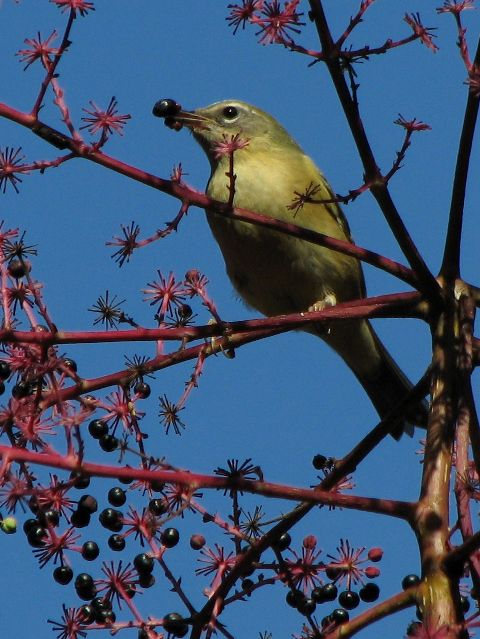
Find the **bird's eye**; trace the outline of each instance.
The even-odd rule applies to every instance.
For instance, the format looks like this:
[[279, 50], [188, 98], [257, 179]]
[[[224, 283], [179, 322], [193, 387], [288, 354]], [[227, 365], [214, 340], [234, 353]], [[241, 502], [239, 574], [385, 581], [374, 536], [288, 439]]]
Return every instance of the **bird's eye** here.
[[227, 106], [223, 109], [223, 113], [224, 117], [228, 120], [232, 120], [234, 119], [238, 116], [238, 112], [237, 108], [231, 105]]

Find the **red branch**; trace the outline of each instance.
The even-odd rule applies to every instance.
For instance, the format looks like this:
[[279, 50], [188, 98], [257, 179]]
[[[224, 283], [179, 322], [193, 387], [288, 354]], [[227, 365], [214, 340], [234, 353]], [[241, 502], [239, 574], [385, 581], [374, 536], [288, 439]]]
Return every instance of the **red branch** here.
[[237, 490], [265, 496], [309, 503], [341, 507], [397, 517], [405, 520], [412, 516], [415, 503], [348, 495], [316, 489], [300, 488], [262, 481], [246, 479], [241, 477], [220, 477], [182, 471], [143, 470], [129, 467], [107, 466], [100, 464], [84, 462], [80, 464], [77, 456], [66, 456], [54, 453], [39, 453], [22, 448], [0, 446], [0, 457], [4, 466], [14, 461], [24, 462], [71, 471], [79, 472], [83, 475], [114, 478], [128, 478], [141, 481], [155, 481], [182, 485], [193, 491], [200, 488]]
[[[362, 299], [349, 304], [339, 305], [318, 313], [303, 313], [262, 320], [252, 320], [258, 323], [259, 327], [249, 333], [223, 333], [222, 336], [208, 344], [203, 344], [186, 349], [186, 348], [167, 354], [160, 354], [142, 365], [145, 375], [177, 364], [201, 357], [207, 357], [275, 334], [283, 331], [292, 329], [313, 321], [330, 321], [334, 317], [347, 319], [378, 316], [385, 311], [381, 304], [374, 304], [370, 307]], [[89, 380], [83, 380], [73, 386], [52, 392], [41, 400], [41, 408], [44, 409], [56, 403], [75, 398], [82, 394], [92, 392], [113, 385], [126, 385], [131, 379], [131, 372], [128, 368]], [[400, 305], [406, 302], [419, 301], [419, 294], [412, 293], [405, 293], [390, 297], [396, 297]], [[259, 328], [263, 324], [273, 323], [275, 327], [267, 328]], [[189, 329], [165, 329], [169, 332], [175, 330], [191, 330]], [[139, 329], [144, 332], [150, 329]], [[124, 334], [132, 331], [123, 331]]]
[[174, 180], [166, 180], [122, 162], [83, 142], [74, 139], [37, 120], [34, 116], [14, 109], [6, 104], [0, 103], [0, 115], [27, 128], [55, 147], [73, 152], [77, 157], [89, 160], [170, 195], [186, 203], [214, 211], [219, 214], [273, 229], [332, 249], [351, 256], [380, 268], [418, 288], [419, 283], [415, 275], [411, 270], [400, 264], [376, 253], [341, 240], [289, 223], [284, 222], [241, 208], [231, 209], [226, 203], [214, 201], [205, 194]]
[[422, 317], [420, 310], [415, 307], [421, 302], [421, 294], [414, 292], [404, 292], [365, 298], [335, 305], [320, 311], [290, 314], [258, 319], [232, 322], [224, 322], [194, 327], [168, 328], [137, 328], [130, 330], [100, 331], [59, 331], [55, 332], [21, 331], [0, 328], [0, 342], [29, 343], [50, 345], [56, 344], [104, 343], [150, 341], [179, 341], [186, 342], [199, 339], [244, 333], [254, 333], [260, 330], [272, 330], [272, 335], [279, 330], [292, 330], [313, 322], [329, 322], [336, 319], [356, 319], [382, 317]]

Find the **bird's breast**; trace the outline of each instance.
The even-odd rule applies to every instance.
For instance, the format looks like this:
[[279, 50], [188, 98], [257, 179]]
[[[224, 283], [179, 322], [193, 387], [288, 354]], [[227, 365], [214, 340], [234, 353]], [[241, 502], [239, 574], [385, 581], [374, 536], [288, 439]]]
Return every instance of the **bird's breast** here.
[[[267, 228], [207, 212], [207, 219], [224, 257], [227, 272], [237, 291], [247, 304], [266, 315], [273, 315], [304, 311], [331, 293], [339, 300], [361, 297], [362, 278], [357, 260], [298, 238]], [[319, 183], [326, 194], [330, 192], [322, 174], [306, 156], [300, 155], [291, 162], [286, 162], [284, 157], [265, 154], [257, 154], [233, 165], [236, 176], [234, 205], [272, 218], [291, 223], [342, 239], [347, 239], [344, 228], [325, 205], [307, 204], [295, 214], [289, 207], [297, 192], [303, 192], [310, 183]], [[210, 178], [207, 192], [213, 199], [228, 201], [228, 178], [225, 174], [225, 167], [218, 166]]]

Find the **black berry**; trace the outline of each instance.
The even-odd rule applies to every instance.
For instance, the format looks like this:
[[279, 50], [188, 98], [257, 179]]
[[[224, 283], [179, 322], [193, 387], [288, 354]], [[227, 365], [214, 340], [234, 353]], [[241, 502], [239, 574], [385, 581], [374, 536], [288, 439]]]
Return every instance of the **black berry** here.
[[83, 544], [81, 553], [83, 558], [88, 561], [92, 561], [96, 559], [99, 555], [100, 550], [97, 543], [93, 541], [88, 541]]
[[337, 588], [335, 584], [331, 583], [328, 583], [324, 585], [317, 587], [313, 589], [311, 595], [314, 600], [318, 603], [322, 603], [335, 600], [337, 596]]
[[181, 106], [174, 100], [169, 98], [165, 98], [156, 102], [153, 108], [153, 114], [157, 117], [163, 117], [163, 118], [175, 116], [181, 109]]
[[91, 516], [87, 511], [77, 510], [72, 513], [70, 520], [71, 525], [77, 528], [81, 528], [85, 527], [89, 525]]
[[29, 531], [29, 530], [35, 526], [38, 526], [39, 523], [38, 520], [33, 518], [29, 518], [24, 522], [23, 526], [23, 530], [27, 535]]
[[87, 573], [81, 573], [77, 575], [74, 585], [76, 589], [85, 590], [94, 586], [94, 582], [92, 576]]
[[150, 483], [150, 487], [153, 492], [159, 492], [163, 491], [165, 487], [165, 483], [159, 480], [152, 480]]
[[160, 540], [162, 544], [168, 548], [172, 548], [172, 547], [176, 546], [179, 540], [179, 531], [175, 528], [166, 528], [161, 534]]
[[99, 438], [99, 443], [101, 448], [106, 452], [111, 452], [115, 451], [118, 447], [119, 441], [114, 435], [106, 434]]
[[53, 509], [50, 509], [45, 511], [39, 511], [37, 515], [40, 524], [45, 527], [48, 527], [48, 525], [55, 527], [59, 525], [59, 512]]
[[99, 520], [102, 526], [107, 529], [113, 532], [119, 532], [123, 527], [123, 523], [122, 518], [123, 516], [121, 512], [112, 508], [106, 508], [101, 512], [99, 516]]
[[10, 259], [8, 266], [8, 271], [10, 275], [16, 279], [22, 278], [30, 271], [31, 267], [28, 261], [21, 260], [17, 258]]
[[412, 586], [414, 586], [420, 583], [420, 579], [417, 575], [413, 574], [409, 574], [404, 577], [402, 581], [402, 588], [405, 590]]
[[95, 439], [99, 439], [104, 436], [108, 434], [108, 425], [103, 421], [99, 419], [95, 419], [97, 420], [93, 420], [89, 423], [88, 430], [91, 436]]
[[206, 541], [204, 536], [200, 534], [195, 534], [191, 536], [190, 540], [190, 544], [191, 548], [195, 550], [199, 550], [205, 545]]
[[152, 557], [144, 552], [140, 554], [136, 555], [133, 562], [134, 566], [140, 574], [150, 574], [153, 570], [154, 565], [154, 561]]
[[377, 600], [379, 596], [380, 590], [377, 584], [373, 583], [374, 582], [369, 582], [364, 586], [360, 589], [359, 594], [362, 601], [367, 602], [372, 602]]
[[339, 625], [344, 623], [348, 621], [349, 619], [349, 615], [347, 611], [345, 609], [341, 608], [336, 608], [338, 609], [333, 610], [330, 616], [333, 622], [334, 622]]
[[81, 619], [83, 623], [88, 624], [92, 623], [95, 619], [95, 613], [92, 606], [89, 604], [84, 604], [84, 605], [80, 607], [79, 612]]
[[90, 477], [86, 475], [82, 475], [75, 471], [72, 471], [69, 478], [74, 480], [73, 484], [75, 488], [80, 490], [85, 489], [89, 486], [90, 482]]
[[95, 619], [97, 623], [106, 625], [113, 624], [116, 619], [116, 614], [111, 610], [107, 609], [103, 609], [95, 612]]
[[12, 396], [16, 399], [20, 399], [26, 397], [31, 394], [33, 386], [30, 383], [23, 380], [19, 380], [13, 387], [11, 391]]
[[148, 383], [142, 382], [138, 382], [134, 387], [134, 392], [138, 395], [140, 399], [145, 399], [149, 397], [151, 393], [151, 388]]
[[307, 598], [298, 605], [297, 608], [300, 613], [306, 616], [313, 614], [315, 610], [316, 606], [316, 605], [315, 601], [311, 598]]
[[151, 513], [156, 516], [160, 516], [167, 511], [167, 505], [163, 499], [154, 498], [149, 501], [148, 508]]
[[327, 459], [328, 458], [323, 455], [319, 454], [316, 454], [312, 460], [312, 464], [313, 466], [316, 470], [320, 470], [324, 469], [326, 465]]
[[359, 595], [355, 592], [351, 590], [347, 590], [340, 593], [338, 600], [339, 604], [344, 608], [348, 610], [352, 610], [359, 605], [360, 599]]
[[279, 551], [283, 551], [285, 550], [290, 546], [291, 542], [291, 537], [288, 532], [284, 532], [272, 545], [273, 549]]
[[341, 572], [341, 568], [334, 566], [327, 566], [326, 571], [325, 569], [326, 575], [330, 580], [333, 580], [337, 578]]
[[67, 566], [59, 566], [55, 568], [53, 573], [53, 577], [56, 582], [62, 585], [66, 585], [72, 580], [73, 576], [73, 572], [71, 568]]
[[186, 627], [188, 632], [188, 627], [185, 623], [183, 617], [178, 613], [169, 613], [164, 617], [163, 622], [163, 626], [165, 631], [172, 634], [176, 637], [182, 637], [186, 635], [185, 628]]
[[114, 487], [109, 490], [108, 495], [108, 500], [111, 505], [119, 507], [125, 504], [126, 500], [126, 493], [122, 488], [118, 487]]
[[98, 509], [98, 503], [95, 497], [91, 495], [83, 495], [78, 502], [77, 509], [91, 514], [95, 513]]
[[95, 612], [102, 610], [110, 610], [112, 609], [112, 605], [109, 599], [102, 597], [96, 597], [91, 600], [91, 605]]
[[125, 547], [126, 543], [124, 537], [118, 534], [114, 534], [109, 537], [108, 542], [109, 547], [114, 551], [118, 552], [122, 551]]
[[47, 534], [46, 530], [39, 524], [31, 527], [27, 534], [27, 538], [28, 542], [32, 547], [37, 548], [41, 548], [45, 546]]
[[93, 599], [96, 595], [96, 588], [92, 577], [87, 573], [80, 573], [76, 578], [74, 584], [77, 595], [83, 600], [89, 600]]
[[139, 577], [138, 582], [141, 587], [145, 589], [147, 589], [151, 587], [155, 584], [155, 576], [152, 574], [139, 574]]
[[306, 599], [306, 597], [303, 592], [290, 590], [286, 596], [286, 603], [294, 608], [298, 608]]

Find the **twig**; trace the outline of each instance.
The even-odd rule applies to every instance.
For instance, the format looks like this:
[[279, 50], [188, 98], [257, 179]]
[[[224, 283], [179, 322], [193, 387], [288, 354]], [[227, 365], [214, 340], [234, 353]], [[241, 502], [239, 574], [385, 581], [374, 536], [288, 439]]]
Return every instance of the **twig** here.
[[419, 280], [420, 289], [432, 300], [440, 301], [438, 284], [429, 270], [408, 232], [394, 204], [384, 180], [381, 175], [368, 140], [356, 105], [348, 89], [338, 56], [335, 51], [335, 47], [325, 15], [321, 0], [309, 0], [311, 9], [325, 56], [325, 61], [331, 76], [344, 111], [364, 167], [366, 182], [372, 182], [371, 192], [377, 201], [396, 239]]
[[[460, 253], [466, 188], [474, 134], [477, 120], [479, 105], [479, 96], [469, 90], [461, 135], [459, 143], [451, 201], [448, 228], [445, 243], [443, 259], [440, 274], [449, 279], [460, 277]], [[475, 57], [474, 65], [478, 65], [480, 61], [480, 39], [479, 41]]]

